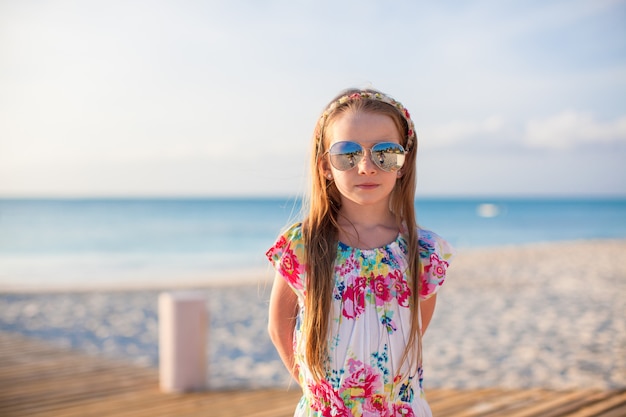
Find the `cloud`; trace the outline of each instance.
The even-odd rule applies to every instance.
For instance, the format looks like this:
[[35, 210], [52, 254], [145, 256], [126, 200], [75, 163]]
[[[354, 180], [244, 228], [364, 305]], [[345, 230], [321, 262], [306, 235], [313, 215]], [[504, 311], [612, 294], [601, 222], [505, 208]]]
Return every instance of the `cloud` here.
[[551, 116], [523, 121], [508, 120], [501, 116], [494, 115], [481, 120], [453, 120], [435, 125], [426, 126], [418, 131], [418, 135], [424, 148], [468, 149], [483, 150], [488, 149], [492, 150], [519, 151], [524, 149], [537, 150], [568, 150], [599, 146], [603, 147], [626, 144], [626, 115], [610, 120], [597, 120], [593, 113], [570, 110], [566, 110]]
[[420, 138], [424, 137], [424, 142], [427, 147], [432, 148], [446, 147], [463, 143], [475, 143], [486, 139], [509, 136], [506, 132], [511, 128], [503, 117], [497, 115], [493, 115], [481, 120], [455, 120], [436, 125], [426, 126], [418, 132]]
[[626, 115], [611, 121], [597, 121], [591, 113], [568, 110], [547, 118], [538, 120], [530, 120], [527, 124], [524, 139], [524, 144], [532, 148], [555, 149], [569, 149], [580, 146], [619, 143], [626, 143]]

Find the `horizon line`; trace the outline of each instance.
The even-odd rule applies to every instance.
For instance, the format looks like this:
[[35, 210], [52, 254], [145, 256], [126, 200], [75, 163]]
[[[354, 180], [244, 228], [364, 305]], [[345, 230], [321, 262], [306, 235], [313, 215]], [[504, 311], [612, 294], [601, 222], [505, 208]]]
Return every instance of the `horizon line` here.
[[[23, 195], [0, 195], [0, 200], [49, 200], [134, 200], [300, 200], [306, 197], [300, 194], [270, 194], [266, 195], [254, 194], [189, 194], [185, 195], [161, 194], [148, 195], [130, 194], [112, 194], [68, 195], [35, 194]], [[500, 200], [504, 199], [513, 200], [517, 199], [522, 200], [534, 199], [551, 200], [626, 200], [626, 193], [621, 194], [617, 193], [594, 194], [586, 193], [574, 194], [570, 193], [498, 194], [427, 194], [415, 197], [415, 201], [426, 200]]]

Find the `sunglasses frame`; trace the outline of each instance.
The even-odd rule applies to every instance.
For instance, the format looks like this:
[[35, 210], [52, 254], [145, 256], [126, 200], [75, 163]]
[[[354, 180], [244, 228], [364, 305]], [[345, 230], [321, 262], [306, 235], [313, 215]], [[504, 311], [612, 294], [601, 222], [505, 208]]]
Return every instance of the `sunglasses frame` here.
[[[366, 151], [369, 151], [369, 155], [370, 159], [375, 166], [385, 172], [395, 172], [402, 168], [405, 162], [404, 158], [408, 152], [404, 148], [401, 144], [387, 141], [376, 143], [369, 149], [354, 141], [340, 141], [332, 144], [325, 153], [329, 155], [329, 162], [334, 168], [340, 171], [348, 171], [354, 169], [363, 159], [366, 155]], [[394, 148], [399, 148], [400, 152], [399, 155], [402, 155], [402, 163], [386, 170], [374, 157], [374, 152], [381, 152], [374, 149], [381, 145], [393, 145]], [[333, 162], [333, 156], [347, 155], [349, 153], [332, 153], [332, 149], [336, 146], [345, 143], [350, 144], [357, 145], [359, 149], [355, 152], [353, 154], [361, 153], [359, 159], [355, 160], [352, 166], [346, 169], [336, 166]]]

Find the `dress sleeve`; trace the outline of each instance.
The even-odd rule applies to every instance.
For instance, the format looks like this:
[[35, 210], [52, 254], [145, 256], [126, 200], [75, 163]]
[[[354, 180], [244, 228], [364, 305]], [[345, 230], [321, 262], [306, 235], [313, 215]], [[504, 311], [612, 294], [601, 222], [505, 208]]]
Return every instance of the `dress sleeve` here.
[[421, 283], [420, 294], [420, 298], [424, 300], [429, 298], [438, 291], [445, 281], [447, 269], [450, 261], [454, 256], [454, 249], [449, 243], [440, 236], [433, 232], [427, 230], [419, 229], [419, 247], [420, 259], [422, 266], [420, 276]]
[[275, 243], [266, 253], [268, 259], [276, 271], [283, 277], [298, 296], [303, 297], [305, 293], [305, 284], [306, 265], [304, 262], [304, 243], [302, 237], [302, 225], [299, 223], [290, 227], [285, 233], [280, 236]]

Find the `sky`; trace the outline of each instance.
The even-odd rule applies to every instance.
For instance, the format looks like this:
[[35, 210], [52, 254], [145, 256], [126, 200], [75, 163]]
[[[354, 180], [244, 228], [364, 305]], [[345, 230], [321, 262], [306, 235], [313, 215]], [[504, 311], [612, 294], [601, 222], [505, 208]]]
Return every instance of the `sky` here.
[[135, 197], [290, 196], [306, 192], [308, 155], [313, 128], [326, 103], [345, 87], [374, 87], [401, 101], [411, 112], [419, 138], [417, 196], [626, 196], [626, 1], [591, 0], [483, 1], [262, 1], [147, 1], [100, 1], [0, 0], [0, 197]]

